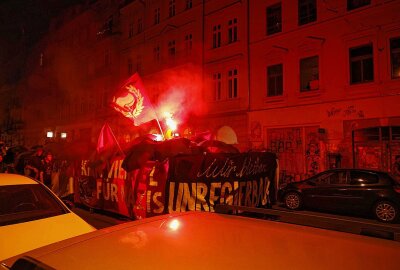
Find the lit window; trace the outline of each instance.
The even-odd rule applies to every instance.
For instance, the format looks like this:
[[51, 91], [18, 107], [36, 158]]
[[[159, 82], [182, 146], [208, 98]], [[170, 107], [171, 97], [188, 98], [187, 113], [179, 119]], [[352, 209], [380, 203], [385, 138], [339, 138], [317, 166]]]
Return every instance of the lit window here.
[[373, 53], [373, 48], [372, 44], [368, 44], [360, 47], [350, 48], [349, 53], [350, 59], [350, 83], [353, 84], [359, 83], [370, 82], [374, 80]]
[[316, 0], [298, 0], [298, 24], [301, 25], [308, 24], [308, 23], [316, 21], [317, 17], [317, 5]]
[[228, 41], [229, 43], [236, 42], [238, 40], [237, 25], [237, 18], [233, 18], [235, 19], [229, 20], [228, 25], [229, 29], [228, 30]]
[[398, 38], [392, 38], [390, 41], [390, 49], [391, 67], [391, 75], [392, 79], [399, 78], [400, 78], [400, 37], [396, 37]]
[[228, 71], [228, 98], [237, 98], [238, 96], [238, 73], [237, 69], [232, 69]]
[[213, 48], [219, 48], [221, 45], [221, 25], [215, 25], [213, 28]]
[[282, 10], [281, 7], [281, 3], [280, 3], [267, 7], [266, 13], [267, 21], [267, 35], [271, 35], [282, 31], [282, 18], [281, 14]]
[[316, 90], [319, 88], [319, 57], [317, 56], [314, 56], [306, 58], [300, 60], [300, 91], [303, 92], [307, 91]]
[[267, 67], [267, 96], [270, 97], [277, 96], [281, 96], [283, 93], [283, 64], [276, 64], [278, 65], [274, 65]]

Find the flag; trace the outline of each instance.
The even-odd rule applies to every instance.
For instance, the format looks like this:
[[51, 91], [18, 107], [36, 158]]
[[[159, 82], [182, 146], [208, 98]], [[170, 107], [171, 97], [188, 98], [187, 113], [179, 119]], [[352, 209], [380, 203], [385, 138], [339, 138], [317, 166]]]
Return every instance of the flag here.
[[98, 139], [97, 146], [96, 151], [97, 149], [97, 153], [103, 153], [107, 151], [108, 152], [115, 150], [115, 149], [119, 149], [119, 145], [111, 129], [107, 123], [105, 124], [104, 124], [100, 132]]
[[150, 121], [157, 118], [155, 112], [153, 108], [150, 100], [147, 95], [142, 82], [137, 72], [132, 75], [116, 94], [113, 98], [112, 107], [126, 117], [133, 120], [135, 126], [138, 126], [142, 124]]

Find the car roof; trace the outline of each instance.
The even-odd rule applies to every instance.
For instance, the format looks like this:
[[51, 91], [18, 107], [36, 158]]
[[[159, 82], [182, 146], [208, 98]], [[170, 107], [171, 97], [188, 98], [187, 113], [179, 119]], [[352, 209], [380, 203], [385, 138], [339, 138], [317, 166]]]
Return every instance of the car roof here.
[[28, 177], [21, 175], [16, 174], [12, 174], [0, 173], [0, 186], [13, 185], [18, 185], [35, 184], [39, 184], [38, 182]]
[[[188, 212], [188, 213], [160, 216], [126, 223], [69, 239], [24, 254], [57, 269], [204, 269], [313, 269], [317, 268], [332, 269], [397, 269], [398, 265], [397, 259], [400, 255], [400, 243], [393, 241], [279, 222], [205, 212]], [[5, 261], [9, 266], [16, 258]]]

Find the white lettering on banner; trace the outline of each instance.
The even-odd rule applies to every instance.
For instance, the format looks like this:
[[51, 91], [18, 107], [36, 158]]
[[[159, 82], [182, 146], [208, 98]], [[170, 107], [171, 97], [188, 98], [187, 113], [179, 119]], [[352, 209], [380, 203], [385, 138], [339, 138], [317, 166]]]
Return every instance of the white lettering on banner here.
[[[108, 180], [107, 180], [105, 185], [103, 185], [102, 181], [97, 181], [96, 184], [96, 193], [97, 199], [101, 199], [100, 198], [101, 195], [104, 200], [110, 200], [113, 202], [118, 202], [118, 185], [113, 183], [109, 183]], [[121, 193], [123, 193], [123, 189], [121, 186]]]
[[122, 168], [122, 165], [123, 159], [118, 159], [113, 161], [112, 165], [108, 174], [108, 178], [111, 179], [126, 179], [127, 175], [126, 171]]
[[[213, 212], [215, 211], [215, 202], [219, 201], [220, 204], [237, 205], [247, 206], [251, 207], [264, 206], [268, 203], [269, 190], [271, 182], [268, 177], [261, 177], [259, 181], [255, 180], [243, 181], [244, 182], [233, 181], [233, 189], [232, 186], [232, 182], [212, 182], [209, 190], [207, 184], [199, 182], [195, 183], [182, 183], [170, 182], [169, 187], [168, 213], [191, 211], [195, 210], [199, 211], [203, 210]], [[209, 195], [208, 202], [206, 199], [207, 195]], [[176, 187], [175, 189], [177, 183], [177, 192], [175, 195]]]
[[88, 163], [90, 161], [86, 160], [81, 160], [81, 175], [84, 176], [89, 176], [90, 172], [90, 166], [89, 168]]
[[233, 176], [236, 177], [241, 178], [244, 176], [252, 176], [264, 173], [268, 171], [267, 165], [261, 161], [259, 157], [253, 159], [250, 157], [246, 157], [240, 168], [239, 165], [235, 164], [235, 161], [227, 157], [223, 165], [216, 164], [217, 158], [214, 159], [211, 163], [204, 171], [200, 171], [197, 173], [197, 177], [215, 178], [220, 177], [229, 178]]

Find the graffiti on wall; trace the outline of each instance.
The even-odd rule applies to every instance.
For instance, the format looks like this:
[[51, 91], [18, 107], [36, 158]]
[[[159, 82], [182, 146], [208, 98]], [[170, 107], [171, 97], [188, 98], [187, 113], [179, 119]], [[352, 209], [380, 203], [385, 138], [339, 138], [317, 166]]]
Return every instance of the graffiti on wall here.
[[285, 183], [289, 182], [302, 180], [323, 170], [324, 159], [323, 156], [325, 152], [322, 141], [320, 140], [318, 132], [318, 126], [314, 126], [312, 127], [301, 127], [291, 128], [269, 129], [267, 133], [268, 139], [268, 150], [277, 154], [279, 160], [281, 173], [280, 177], [280, 181]]
[[355, 106], [351, 105], [352, 106], [347, 106], [346, 108], [342, 108], [332, 107], [326, 111], [328, 117], [330, 118], [335, 117], [339, 117], [341, 116], [347, 118], [345, 117], [350, 117], [365, 118], [365, 114], [363, 110], [357, 110]]
[[250, 139], [253, 141], [261, 141], [262, 139], [262, 127], [260, 122], [258, 121], [252, 121], [250, 125]]

